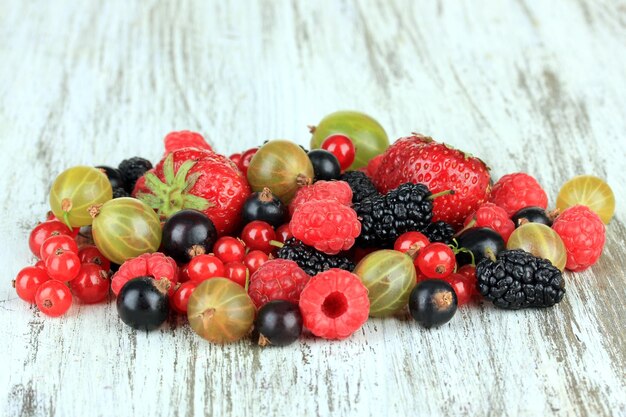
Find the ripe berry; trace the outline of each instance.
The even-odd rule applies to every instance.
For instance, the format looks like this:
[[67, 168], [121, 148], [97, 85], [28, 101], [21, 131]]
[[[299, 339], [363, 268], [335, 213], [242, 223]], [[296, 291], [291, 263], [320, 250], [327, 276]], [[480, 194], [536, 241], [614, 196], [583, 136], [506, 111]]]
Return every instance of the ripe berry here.
[[515, 225], [505, 210], [492, 203], [487, 202], [483, 204], [473, 213], [466, 218], [464, 224], [464, 228], [468, 229], [474, 227], [488, 227], [499, 233], [505, 242], [507, 242], [511, 234], [515, 230]]
[[169, 312], [169, 302], [166, 294], [168, 290], [164, 284], [164, 281], [158, 281], [148, 277], [138, 277], [126, 282], [119, 292], [116, 302], [118, 314], [121, 320], [130, 327], [140, 330], [153, 330], [157, 328], [167, 319]]
[[288, 240], [292, 238], [293, 236], [289, 228], [289, 224], [288, 223], [282, 225], [276, 229], [276, 238], [278, 242], [284, 243]]
[[274, 227], [278, 227], [286, 220], [287, 210], [285, 205], [275, 196], [274, 196], [269, 188], [265, 187], [262, 192], [255, 192], [248, 197], [244, 204], [241, 215], [244, 223], [246, 224], [257, 220], [266, 222]]
[[236, 262], [242, 262], [245, 256], [246, 248], [243, 242], [236, 238], [228, 236], [223, 236], [217, 240], [213, 248], [213, 252], [223, 263]]
[[344, 181], [318, 181], [312, 185], [300, 187], [291, 203], [289, 205], [289, 212], [293, 215], [297, 208], [304, 203], [313, 201], [334, 200], [346, 206], [351, 206], [353, 194], [349, 184]]
[[35, 294], [35, 301], [40, 311], [46, 315], [52, 317], [57, 317], [63, 315], [70, 307], [72, 303], [72, 296], [69, 288], [62, 282], [54, 280], [48, 280], [41, 284]]
[[46, 270], [45, 263], [44, 261], [40, 260], [39, 261], [38, 260], [34, 266], [45, 271]]
[[523, 208], [514, 213], [511, 218], [516, 228], [528, 222], [533, 223], [538, 223], [543, 224], [549, 227], [552, 226], [553, 221], [552, 220], [544, 208], [533, 206]]
[[320, 149], [309, 151], [307, 155], [311, 161], [314, 171], [314, 178], [317, 182], [321, 180], [328, 181], [338, 179], [341, 174], [341, 167], [337, 158], [334, 154], [326, 150]]
[[272, 226], [265, 222], [261, 221], [254, 221], [247, 224], [241, 233], [241, 238], [249, 250], [259, 250], [269, 254], [273, 248], [270, 242], [276, 239], [276, 235]]
[[153, 168], [152, 163], [144, 158], [138, 157], [134, 157], [121, 162], [118, 167], [124, 180], [126, 192], [132, 193], [138, 180], [140, 178], [149, 170]]
[[561, 238], [567, 251], [567, 257], [566, 268], [573, 271], [581, 271], [596, 263], [600, 257], [605, 243], [606, 237], [605, 227], [602, 221], [598, 215], [585, 206], [580, 205], [576, 205], [566, 209], [557, 217], [552, 226]]
[[225, 273], [224, 264], [220, 259], [213, 255], [201, 255], [194, 257], [188, 265], [188, 274], [191, 281], [200, 282], [211, 278], [220, 277], [224, 277]]
[[187, 263], [195, 256], [210, 253], [217, 238], [217, 233], [214, 225], [207, 215], [200, 211], [187, 209], [179, 211], [167, 219], [163, 227], [162, 244], [163, 253], [171, 257], [180, 263]]
[[39, 224], [33, 229], [29, 237], [29, 246], [31, 251], [35, 256], [40, 257], [41, 247], [45, 240], [52, 236], [59, 235], [72, 235], [72, 231], [64, 224], [57, 220], [51, 220]]
[[188, 281], [180, 285], [176, 291], [175, 291], [170, 300], [171, 307], [179, 314], [187, 314], [187, 310], [189, 299], [191, 295], [196, 288], [198, 283], [192, 281]]
[[241, 157], [242, 157], [241, 153], [237, 153], [230, 155], [229, 158], [239, 169], [240, 167]]
[[45, 240], [41, 246], [40, 253], [40, 259], [45, 262], [49, 256], [50, 256], [60, 249], [64, 251], [71, 252], [78, 254], [78, 247], [75, 241], [71, 236], [67, 235], [55, 235], [57, 236], [52, 236]]
[[70, 281], [77, 277], [78, 273], [80, 272], [81, 264], [77, 254], [70, 251], [66, 251], [62, 249], [59, 249], [48, 257], [45, 262], [47, 273], [51, 279], [61, 281]]
[[300, 297], [300, 294], [310, 278], [294, 261], [279, 259], [274, 259], [265, 263], [255, 272], [251, 275], [248, 290], [250, 297], [258, 308], [270, 301], [275, 300], [286, 300], [292, 302], [297, 303]]
[[125, 262], [113, 276], [111, 282], [111, 290], [117, 295], [126, 282], [134, 278], [148, 276], [160, 281], [165, 281], [161, 285], [173, 293], [174, 287], [178, 281], [178, 268], [174, 259], [157, 252], [158, 253], [144, 254]]
[[168, 133], [164, 138], [165, 152], [169, 153], [182, 148], [197, 148], [212, 151], [212, 148], [200, 133], [187, 130], [177, 131]]
[[225, 265], [225, 277], [238, 284], [245, 288], [246, 282], [249, 276], [248, 269], [243, 263], [239, 262], [231, 262], [226, 264]]
[[188, 264], [186, 264], [179, 268], [178, 281], [179, 283], [183, 283], [189, 281], [190, 279], [188, 273]]
[[123, 189], [125, 185], [122, 175], [119, 169], [107, 166], [96, 166], [96, 168], [102, 171], [108, 178], [110, 183], [113, 190], [121, 188]]
[[469, 264], [461, 267], [457, 271], [457, 273], [464, 276], [467, 280], [472, 291], [472, 296], [476, 296], [481, 295], [476, 287], [477, 283], [476, 272], [476, 266]]
[[252, 159], [257, 152], [259, 148], [252, 148], [242, 153], [241, 158], [241, 160], [239, 164], [239, 167], [245, 177], [247, 174], [248, 168]]
[[350, 249], [361, 232], [361, 225], [356, 213], [353, 209], [334, 200], [324, 200], [306, 202], [297, 208], [290, 223], [290, 229], [296, 239], [301, 240], [304, 244], [314, 247], [318, 250], [331, 255]]
[[445, 278], [453, 272], [456, 264], [455, 256], [451, 248], [444, 244], [437, 242], [428, 245], [420, 250], [415, 261], [416, 265], [424, 276], [431, 278]]
[[111, 267], [111, 262], [105, 257], [99, 251], [96, 246], [91, 245], [89, 246], [85, 246], [80, 249], [78, 253], [80, 261], [84, 264], [89, 263], [94, 264], [99, 266], [106, 272], [110, 271]]
[[399, 236], [396, 240], [394, 244], [394, 250], [399, 251], [405, 253], [411, 250], [418, 252], [425, 247], [430, 244], [429, 239], [423, 234], [419, 232], [414, 231], [410, 231], [403, 234]]
[[95, 264], [83, 264], [77, 277], [69, 283], [74, 295], [84, 303], [90, 304], [93, 303], [97, 303], [106, 299], [109, 294], [110, 282], [108, 274], [103, 268]]
[[457, 309], [457, 296], [454, 290], [450, 284], [440, 279], [430, 279], [418, 283], [412, 292], [409, 298], [409, 309], [412, 316], [418, 323], [424, 327], [429, 328], [442, 325], [448, 322], [454, 315]]
[[269, 258], [268, 254], [258, 250], [253, 250], [248, 253], [244, 259], [244, 264], [247, 268], [250, 274], [252, 274], [258, 270], [263, 264], [267, 262]]
[[508, 215], [511, 216], [524, 207], [537, 206], [546, 209], [548, 200], [546, 193], [534, 177], [524, 173], [508, 174], [500, 178], [494, 185], [491, 191], [489, 201], [505, 209]]
[[367, 290], [358, 276], [350, 272], [338, 269], [331, 269], [314, 276], [309, 282], [301, 293], [299, 305], [303, 318], [304, 326], [310, 330], [314, 335], [327, 339], [340, 339], [347, 338], [359, 329], [367, 320], [369, 313], [370, 305]]
[[337, 159], [342, 170], [347, 170], [354, 161], [356, 153], [354, 145], [351, 139], [345, 135], [335, 134], [327, 137], [321, 144], [321, 148], [332, 153]]
[[35, 295], [38, 289], [42, 284], [50, 279], [44, 270], [34, 266], [29, 266], [20, 271], [13, 282], [13, 285], [16, 290], [18, 296], [25, 301], [31, 303], [35, 303]]
[[254, 326], [256, 332], [259, 336], [258, 345], [265, 346], [268, 344], [276, 346], [286, 346], [295, 342], [299, 337], [302, 331], [303, 321], [301, 313], [298, 305], [284, 300], [276, 300], [266, 304], [258, 311]]
[[615, 196], [610, 186], [603, 179], [590, 175], [581, 175], [568, 180], [560, 189], [557, 197], [556, 206], [558, 210], [562, 211], [575, 205], [584, 205], [597, 214], [605, 224], [609, 223], [615, 211]]
[[464, 275], [457, 273], [452, 273], [452, 274], [442, 279], [452, 286], [457, 297], [457, 302], [458, 306], [460, 306], [469, 303], [476, 290], [476, 281], [475, 276], [473, 280]]
[[505, 249], [505, 244], [503, 239], [500, 234], [489, 228], [484, 227], [482, 228], [475, 228], [469, 229], [461, 233], [457, 238], [457, 243], [460, 250], [456, 255], [456, 261], [459, 266], [470, 264], [478, 265], [476, 264], [486, 257], [495, 256], [501, 251]]

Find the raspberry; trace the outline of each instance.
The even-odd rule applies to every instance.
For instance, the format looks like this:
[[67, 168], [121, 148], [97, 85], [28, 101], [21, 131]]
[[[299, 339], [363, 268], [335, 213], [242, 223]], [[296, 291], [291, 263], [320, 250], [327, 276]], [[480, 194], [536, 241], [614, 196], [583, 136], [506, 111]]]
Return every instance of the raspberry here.
[[464, 223], [464, 228], [481, 227], [487, 227], [492, 229], [500, 234], [505, 242], [507, 242], [511, 234], [515, 229], [515, 225], [504, 209], [490, 202], [483, 204], [473, 213], [467, 217]]
[[301, 293], [299, 305], [303, 318], [304, 325], [315, 335], [327, 339], [341, 339], [349, 337], [365, 323], [369, 315], [370, 305], [367, 290], [358, 276], [350, 272], [339, 269], [331, 269], [315, 276], [309, 282]]
[[166, 154], [182, 148], [192, 147], [212, 151], [212, 147], [208, 144], [202, 135], [196, 132], [185, 130], [182, 131], [170, 132], [165, 137], [164, 141]]
[[322, 200], [320, 201], [311, 201], [300, 205], [295, 212], [289, 225], [290, 230], [295, 238], [302, 241], [303, 243], [327, 254], [332, 255], [351, 248], [361, 231], [361, 226], [356, 213], [353, 209], [334, 200]]
[[122, 265], [112, 278], [111, 284], [111, 288], [115, 295], [117, 295], [126, 282], [134, 278], [141, 277], [151, 277], [157, 280], [165, 280], [169, 281], [167, 285], [172, 293], [175, 285], [178, 281], [178, 268], [175, 261], [161, 253], [155, 253], [151, 254], [143, 254], [136, 258], [127, 261]]
[[525, 173], [515, 173], [505, 175], [498, 180], [492, 188], [489, 201], [506, 210], [509, 217], [513, 215], [520, 209], [531, 206], [537, 206], [545, 209], [548, 203], [547, 196], [545, 192], [535, 178]]
[[300, 298], [300, 294], [310, 278], [294, 261], [281, 259], [274, 259], [266, 262], [253, 273], [250, 279], [248, 291], [250, 296], [258, 309], [268, 302], [276, 300], [285, 300], [297, 304]]
[[349, 184], [344, 181], [316, 181], [313, 185], [301, 187], [297, 192], [289, 207], [290, 214], [293, 215], [298, 206], [306, 202], [312, 201], [329, 200], [335, 200], [344, 205], [351, 205], [353, 194]]
[[561, 238], [565, 246], [567, 253], [567, 257], [566, 268], [573, 271], [581, 271], [596, 263], [600, 257], [605, 243], [605, 227], [599, 216], [585, 206], [579, 205], [575, 205], [565, 210], [557, 217], [552, 226]]

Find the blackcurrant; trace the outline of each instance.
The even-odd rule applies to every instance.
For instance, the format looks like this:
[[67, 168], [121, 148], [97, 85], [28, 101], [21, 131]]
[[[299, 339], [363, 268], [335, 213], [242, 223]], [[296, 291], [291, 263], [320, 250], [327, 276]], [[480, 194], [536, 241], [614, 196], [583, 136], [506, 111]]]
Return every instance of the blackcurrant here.
[[167, 295], [167, 289], [161, 288], [159, 283], [166, 280], [157, 281], [150, 277], [139, 277], [130, 280], [122, 287], [117, 297], [116, 303], [118, 314], [122, 321], [129, 326], [135, 329], [142, 330], [153, 330], [159, 327], [167, 319], [169, 312], [169, 304]]
[[412, 316], [418, 323], [424, 327], [429, 328], [439, 326], [445, 324], [453, 317], [457, 310], [458, 301], [456, 293], [450, 284], [442, 280], [436, 279], [429, 279], [420, 282], [412, 291], [409, 298], [409, 309]]
[[216, 229], [212, 221], [203, 213], [199, 211], [187, 209], [179, 211], [167, 219], [163, 227], [162, 246], [162, 252], [171, 257], [181, 264], [188, 263], [194, 256], [204, 254], [210, 253], [217, 238], [217, 234]]
[[[501, 251], [505, 249], [505, 243], [500, 234], [489, 228], [484, 227], [482, 228], [472, 228], [465, 231], [459, 235], [456, 239], [460, 251], [456, 254], [456, 258], [458, 266], [462, 266], [474, 262], [475, 266], [481, 260], [487, 257], [494, 257]], [[473, 258], [468, 251], [471, 251]]]
[[338, 160], [336, 156], [330, 152], [322, 149], [319, 149], [308, 152], [308, 156], [314, 168], [314, 178], [316, 181], [321, 180], [329, 181], [339, 179], [341, 172], [341, 168]]
[[552, 226], [552, 221], [551, 219], [543, 208], [534, 206], [531, 206], [520, 209], [511, 218], [514, 223], [516, 228], [528, 222], [533, 223], [539, 223], [544, 224], [550, 227]]
[[242, 211], [242, 216], [244, 225], [256, 220], [267, 222], [276, 229], [285, 222], [287, 211], [286, 207], [277, 197], [273, 195], [270, 189], [266, 187], [262, 191], [251, 194], [245, 202]]
[[112, 189], [120, 188], [124, 188], [125, 184], [121, 173], [119, 169], [106, 166], [98, 166], [95, 168], [102, 170], [108, 178], [111, 185]]
[[259, 310], [255, 322], [255, 332], [259, 337], [259, 345], [264, 346], [268, 344], [279, 346], [286, 346], [296, 341], [299, 337], [302, 331], [303, 321], [298, 305], [284, 300], [276, 300], [267, 303]]

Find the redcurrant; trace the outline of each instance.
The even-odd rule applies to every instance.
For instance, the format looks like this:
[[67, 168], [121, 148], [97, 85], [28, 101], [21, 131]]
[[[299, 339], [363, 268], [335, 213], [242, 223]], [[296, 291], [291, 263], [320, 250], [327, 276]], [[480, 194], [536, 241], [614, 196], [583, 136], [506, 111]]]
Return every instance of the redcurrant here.
[[55, 235], [57, 236], [52, 236], [45, 240], [41, 246], [40, 253], [40, 259], [45, 262], [50, 255], [54, 254], [57, 250], [62, 249], [63, 251], [72, 252], [78, 254], [78, 247], [75, 241], [71, 236], [67, 235]]
[[275, 234], [276, 234], [276, 238], [279, 242], [284, 243], [289, 239], [293, 237], [293, 236], [289, 228], [289, 224], [287, 223], [282, 225], [277, 228]]
[[186, 282], [190, 280], [188, 269], [188, 264], [185, 264], [179, 268], [179, 272], [178, 281], [180, 283], [182, 283]]
[[242, 153], [241, 158], [241, 162], [240, 160], [239, 166], [241, 170], [245, 177], [247, 175], [247, 171], [251, 160], [258, 150], [260, 148], [252, 148]]
[[442, 279], [450, 284], [454, 290], [457, 296], [457, 301], [459, 306], [468, 303], [471, 299], [473, 294], [474, 288], [472, 285], [470, 280], [465, 276], [458, 273], [453, 273], [448, 276], [443, 278]]
[[43, 260], [38, 260], [34, 266], [41, 269], [45, 271], [46, 270], [45, 263]]
[[217, 240], [213, 248], [214, 253], [223, 263], [236, 262], [242, 262], [245, 256], [245, 245], [241, 240], [228, 236], [223, 236]]
[[244, 264], [248, 269], [250, 276], [262, 265], [269, 260], [269, 255], [259, 250], [254, 250], [249, 252], [244, 259]]
[[100, 265], [90, 263], [83, 264], [77, 277], [70, 282], [71, 289], [74, 295], [83, 302], [88, 304], [100, 302], [107, 298], [108, 294], [109, 294], [110, 282], [108, 274]]
[[30, 303], [34, 303], [36, 292], [41, 284], [49, 280], [50, 279], [44, 270], [34, 266], [29, 266], [20, 271], [13, 282], [13, 285], [16, 290], [18, 296], [25, 301]]
[[61, 222], [56, 220], [51, 220], [38, 224], [32, 231], [29, 237], [29, 245], [31, 252], [39, 258], [41, 246], [45, 240], [54, 235], [71, 235], [72, 231], [67, 226]]
[[220, 277], [224, 277], [225, 271], [223, 262], [220, 259], [213, 255], [197, 255], [188, 263], [188, 275], [191, 281], [200, 282], [211, 278]]
[[256, 220], [249, 223], [245, 226], [241, 234], [241, 237], [246, 246], [251, 250], [259, 250], [266, 253], [270, 253], [274, 248], [270, 242], [276, 239], [276, 234], [272, 226], [265, 222]]
[[456, 272], [464, 276], [468, 279], [469, 284], [472, 289], [472, 296], [480, 296], [480, 293], [477, 288], [476, 267], [470, 264], [468, 264], [461, 267]]
[[77, 254], [70, 251], [66, 251], [62, 249], [59, 249], [47, 258], [45, 262], [47, 273], [51, 279], [61, 281], [69, 281], [75, 279], [81, 268], [81, 264]]
[[321, 144], [321, 148], [330, 152], [336, 156], [340, 164], [341, 170], [346, 170], [354, 161], [356, 152], [352, 140], [347, 136], [339, 134], [335, 134], [327, 137]]
[[192, 281], [188, 281], [180, 285], [174, 293], [170, 300], [171, 307], [179, 314], [186, 314], [189, 299], [193, 292], [197, 288], [198, 283]]
[[423, 234], [419, 232], [414, 231], [410, 231], [403, 234], [397, 238], [394, 244], [394, 250], [404, 253], [408, 252], [409, 250], [413, 250], [417, 252], [426, 246], [430, 243], [427, 237]]
[[72, 303], [72, 296], [69, 288], [62, 282], [54, 280], [48, 280], [40, 285], [35, 295], [35, 301], [40, 311], [46, 315], [52, 317], [57, 317], [63, 315], [70, 307]]
[[417, 266], [422, 273], [424, 275], [429, 278], [444, 278], [451, 274], [454, 270], [456, 263], [454, 254], [451, 248], [444, 244], [439, 242], [432, 243], [420, 250], [415, 261]]
[[232, 281], [244, 287], [245, 287], [246, 282], [248, 274], [248, 269], [243, 263], [239, 262], [231, 262], [226, 264], [225, 265], [225, 276]]
[[237, 153], [230, 155], [229, 158], [238, 168], [240, 167], [241, 157], [242, 157], [241, 153]]
[[111, 266], [111, 262], [105, 257], [101, 253], [96, 246], [90, 245], [91, 246], [86, 246], [80, 249], [78, 254], [79, 258], [82, 263], [89, 263], [94, 264], [99, 266], [106, 272], [110, 271]]

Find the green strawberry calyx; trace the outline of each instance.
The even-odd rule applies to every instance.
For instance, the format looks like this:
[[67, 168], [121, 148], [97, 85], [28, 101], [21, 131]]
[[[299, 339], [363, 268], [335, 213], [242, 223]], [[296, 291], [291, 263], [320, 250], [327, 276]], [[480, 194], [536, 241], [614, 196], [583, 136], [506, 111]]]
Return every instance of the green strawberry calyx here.
[[200, 171], [189, 174], [191, 170], [195, 165], [196, 161], [189, 160], [184, 162], [175, 173], [173, 154], [169, 153], [166, 158], [163, 165], [163, 171], [164, 181], [161, 181], [154, 173], [150, 172], [145, 174], [145, 184], [151, 193], [138, 193], [137, 198], [156, 210], [161, 217], [166, 218], [183, 209], [194, 209], [199, 211], [203, 211], [213, 206], [211, 202], [206, 199], [190, 193], [201, 175]]

